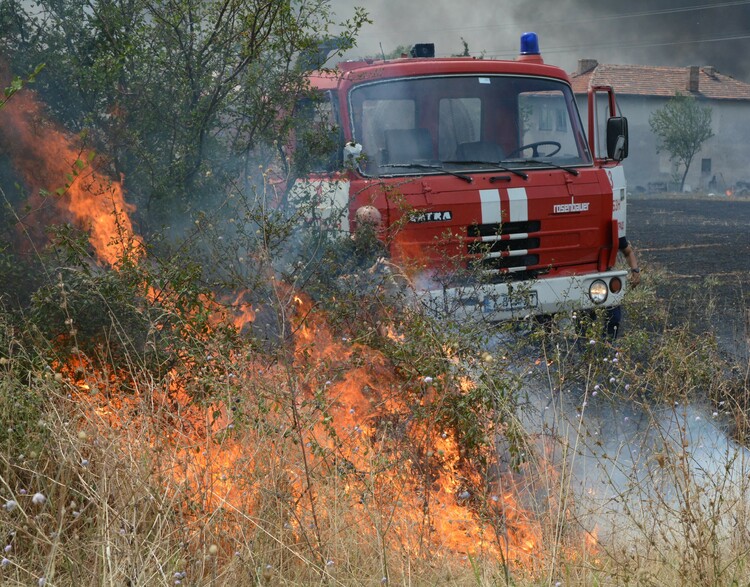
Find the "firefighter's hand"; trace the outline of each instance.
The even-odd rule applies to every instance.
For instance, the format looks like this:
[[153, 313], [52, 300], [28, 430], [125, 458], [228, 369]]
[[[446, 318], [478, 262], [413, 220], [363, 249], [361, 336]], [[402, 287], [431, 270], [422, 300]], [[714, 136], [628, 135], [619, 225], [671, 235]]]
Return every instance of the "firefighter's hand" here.
[[639, 285], [641, 280], [640, 270], [638, 269], [633, 269], [630, 273], [629, 282], [631, 286], [631, 287], [635, 287]]

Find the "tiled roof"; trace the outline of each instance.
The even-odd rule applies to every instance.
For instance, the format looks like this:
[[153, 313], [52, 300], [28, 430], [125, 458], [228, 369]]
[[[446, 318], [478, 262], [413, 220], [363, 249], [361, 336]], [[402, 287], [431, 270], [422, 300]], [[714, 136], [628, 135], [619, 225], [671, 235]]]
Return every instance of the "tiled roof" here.
[[691, 67], [667, 67], [655, 66], [598, 64], [592, 69], [581, 74], [575, 73], [570, 75], [575, 94], [586, 93], [590, 84], [599, 85], [611, 85], [617, 94], [646, 96], [671, 97], [677, 92], [717, 100], [750, 100], [750, 85], [718, 72], [713, 67], [699, 67], [697, 92], [688, 91], [688, 81]]

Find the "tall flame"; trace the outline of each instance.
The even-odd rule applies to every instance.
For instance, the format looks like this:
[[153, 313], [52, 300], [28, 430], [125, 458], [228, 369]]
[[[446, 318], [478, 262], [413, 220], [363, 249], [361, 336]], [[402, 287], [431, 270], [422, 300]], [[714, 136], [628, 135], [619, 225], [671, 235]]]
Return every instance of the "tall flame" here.
[[136, 241], [130, 216], [136, 208], [125, 201], [121, 181], [111, 179], [94, 165], [94, 153], [75, 146], [77, 141], [68, 133], [50, 120], [33, 92], [24, 89], [13, 96], [0, 111], [0, 153], [6, 153], [29, 191], [30, 215], [23, 219], [24, 229], [35, 243], [44, 241], [43, 228], [51, 223], [70, 222], [89, 232], [91, 244], [100, 260], [114, 266], [125, 254], [134, 254]]

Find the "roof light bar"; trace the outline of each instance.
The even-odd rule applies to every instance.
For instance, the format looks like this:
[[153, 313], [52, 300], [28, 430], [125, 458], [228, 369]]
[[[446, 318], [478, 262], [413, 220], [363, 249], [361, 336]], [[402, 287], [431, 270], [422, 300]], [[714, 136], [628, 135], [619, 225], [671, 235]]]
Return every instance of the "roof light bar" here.
[[520, 55], [539, 55], [540, 53], [539, 43], [537, 34], [533, 32], [526, 32], [521, 35], [520, 44]]

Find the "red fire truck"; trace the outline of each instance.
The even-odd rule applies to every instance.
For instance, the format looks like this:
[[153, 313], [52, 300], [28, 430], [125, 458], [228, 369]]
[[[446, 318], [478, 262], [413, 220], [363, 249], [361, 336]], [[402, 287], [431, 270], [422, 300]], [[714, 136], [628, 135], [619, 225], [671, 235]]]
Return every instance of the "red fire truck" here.
[[315, 120], [328, 123], [338, 147], [338, 171], [324, 169], [298, 183], [308, 195], [314, 187], [318, 212], [341, 230], [355, 232], [358, 222], [375, 222], [394, 263], [410, 269], [423, 302], [450, 313], [479, 313], [494, 321], [571, 310], [616, 306], [622, 302], [627, 272], [615, 269], [619, 238], [626, 235], [626, 188], [621, 163], [628, 150], [627, 120], [617, 114], [614, 92], [611, 87], [591, 87], [588, 96], [588, 139], [565, 71], [543, 63], [536, 34], [526, 32], [521, 39], [521, 53], [516, 60], [495, 60], [461, 57], [435, 58], [433, 44], [415, 45], [409, 57], [341, 63], [335, 72], [314, 72], [309, 79], [321, 98], [315, 102]]

